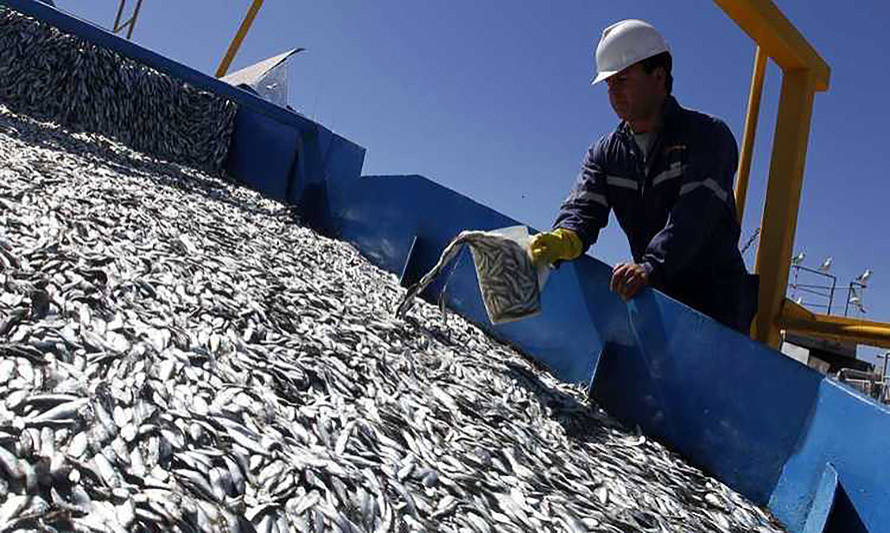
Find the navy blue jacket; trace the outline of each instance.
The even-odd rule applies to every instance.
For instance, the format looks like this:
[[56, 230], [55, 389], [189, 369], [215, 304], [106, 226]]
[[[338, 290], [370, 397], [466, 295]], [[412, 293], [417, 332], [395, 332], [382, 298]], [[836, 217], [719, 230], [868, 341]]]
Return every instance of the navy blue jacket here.
[[603, 137], [588, 150], [580, 173], [570, 194], [563, 204], [554, 226], [569, 229], [577, 233], [586, 249], [596, 241], [601, 228], [606, 227], [611, 209], [628, 238], [634, 260], [649, 271], [650, 285], [733, 328], [746, 331], [756, 308], [756, 280], [747, 274], [738, 246], [740, 233], [732, 187], [738, 159], [737, 145], [729, 128], [720, 119], [680, 107], [673, 97], [668, 97], [663, 109], [661, 125], [646, 164], [628, 125], [622, 122], [615, 131]]

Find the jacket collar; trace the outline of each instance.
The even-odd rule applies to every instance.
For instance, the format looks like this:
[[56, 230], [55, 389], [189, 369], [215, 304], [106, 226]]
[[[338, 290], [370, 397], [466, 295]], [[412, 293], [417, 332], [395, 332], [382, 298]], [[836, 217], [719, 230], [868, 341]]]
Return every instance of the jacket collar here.
[[[662, 107], [660, 119], [660, 126], [656, 134], [661, 136], [664, 132], [672, 127], [676, 117], [682, 109], [675, 98], [670, 95], [665, 99]], [[626, 121], [622, 121], [618, 127], [618, 131], [631, 138], [634, 133]]]

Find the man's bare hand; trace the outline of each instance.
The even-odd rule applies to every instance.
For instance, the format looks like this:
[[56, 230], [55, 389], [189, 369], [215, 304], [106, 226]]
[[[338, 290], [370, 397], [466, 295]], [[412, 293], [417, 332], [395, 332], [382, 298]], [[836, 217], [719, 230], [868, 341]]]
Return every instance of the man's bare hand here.
[[613, 269], [610, 285], [610, 289], [618, 294], [622, 299], [626, 301], [634, 297], [644, 286], [648, 285], [648, 274], [645, 268], [641, 265], [633, 263], [619, 263]]

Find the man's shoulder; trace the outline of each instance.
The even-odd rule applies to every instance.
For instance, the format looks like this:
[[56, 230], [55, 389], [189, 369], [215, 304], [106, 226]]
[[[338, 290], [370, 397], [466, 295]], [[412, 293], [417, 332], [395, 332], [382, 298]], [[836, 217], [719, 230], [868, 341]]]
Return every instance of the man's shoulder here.
[[676, 133], [691, 152], [700, 155], [704, 152], [709, 157], [720, 155], [733, 159], [738, 157], [738, 145], [734, 135], [726, 123], [719, 117], [696, 110], [677, 107]]
[[693, 109], [682, 107], [678, 105], [678, 114], [681, 122], [684, 128], [688, 129], [690, 133], [702, 135], [714, 140], [714, 136], [735, 142], [734, 137], [730, 129], [724, 120], [717, 116]]

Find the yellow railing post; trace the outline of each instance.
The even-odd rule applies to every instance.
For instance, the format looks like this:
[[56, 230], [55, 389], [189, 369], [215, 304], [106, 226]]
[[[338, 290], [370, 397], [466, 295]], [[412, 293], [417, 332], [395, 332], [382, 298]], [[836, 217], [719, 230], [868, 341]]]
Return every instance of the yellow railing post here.
[[760, 46], [757, 46], [755, 54], [755, 63], [751, 81], [745, 125], [735, 187], [735, 199], [739, 224], [743, 221], [750, 171], [753, 155], [755, 137], [759, 114], [767, 56]]
[[778, 348], [780, 328], [834, 340], [890, 347], [890, 324], [832, 316], [814, 314], [785, 298], [800, 201], [813, 104], [815, 92], [828, 90], [831, 70], [819, 55], [775, 5], [772, 0], [714, 0], [758, 45], [750, 91], [744, 136], [742, 141], [735, 195], [740, 221], [743, 217], [766, 60], [773, 59], [783, 71], [782, 87], [776, 121], [765, 202], [761, 222], [762, 231], [754, 269], [760, 276], [759, 309], [754, 322], [752, 335], [755, 339]]
[[136, 22], [138, 18], [142, 3], [143, 0], [138, 0], [133, 14], [130, 23], [127, 34], [127, 40], [131, 39], [135, 26]]
[[263, 3], [263, 0], [254, 0], [246, 15], [234, 38], [230, 44], [225, 55], [221, 61], [215, 75], [218, 79], [225, 75], [241, 44], [246, 34], [253, 22], [259, 10]]
[[762, 219], [762, 235], [757, 253], [755, 270], [760, 276], [759, 311], [755, 320], [754, 335], [756, 339], [777, 348], [779, 341], [779, 319], [785, 295], [792, 253], [792, 246], [796, 227], [814, 97], [815, 85], [812, 73], [807, 69], [793, 69], [784, 72], [775, 130], [768, 185]]

